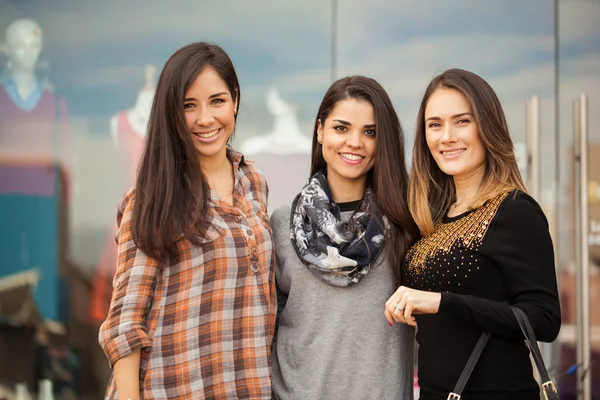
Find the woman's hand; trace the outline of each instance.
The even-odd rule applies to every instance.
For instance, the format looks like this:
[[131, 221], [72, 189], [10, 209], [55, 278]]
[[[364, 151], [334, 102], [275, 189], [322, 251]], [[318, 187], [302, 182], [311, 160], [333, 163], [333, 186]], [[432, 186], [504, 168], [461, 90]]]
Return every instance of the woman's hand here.
[[412, 326], [416, 326], [416, 321], [412, 314], [436, 314], [439, 309], [441, 298], [441, 293], [417, 290], [409, 288], [401, 285], [397, 290], [388, 300], [385, 305], [384, 314], [390, 325], [393, 325], [393, 321], [405, 323]]

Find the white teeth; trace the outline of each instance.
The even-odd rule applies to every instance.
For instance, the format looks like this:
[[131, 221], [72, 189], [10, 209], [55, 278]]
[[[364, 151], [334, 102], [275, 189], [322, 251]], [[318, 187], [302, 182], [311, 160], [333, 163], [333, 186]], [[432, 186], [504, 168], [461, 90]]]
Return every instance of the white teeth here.
[[217, 129], [215, 130], [210, 132], [204, 133], [196, 133], [197, 136], [201, 138], [210, 138], [216, 135], [219, 131], [219, 129]]
[[446, 151], [442, 151], [442, 154], [445, 155], [455, 155], [463, 152], [465, 150], [463, 149], [456, 149], [458, 150]]
[[342, 153], [340, 153], [341, 156], [345, 158], [350, 160], [355, 161], [362, 159], [364, 157], [362, 157], [358, 155]]

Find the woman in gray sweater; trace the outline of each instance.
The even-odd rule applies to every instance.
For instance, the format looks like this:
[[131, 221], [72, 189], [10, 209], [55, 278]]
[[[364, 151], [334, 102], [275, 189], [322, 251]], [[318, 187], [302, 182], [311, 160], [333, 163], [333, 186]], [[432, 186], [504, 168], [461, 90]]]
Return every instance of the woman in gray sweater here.
[[402, 323], [391, 327], [380, 312], [400, 281], [399, 269], [406, 251], [418, 234], [407, 207], [407, 181], [402, 128], [389, 96], [375, 80], [360, 76], [352, 76], [336, 81], [325, 94], [317, 115], [313, 139], [310, 179], [290, 205], [277, 209], [271, 217], [277, 252], [278, 319], [273, 349], [273, 398], [289, 400], [333, 399], [356, 400], [412, 399], [414, 329]]

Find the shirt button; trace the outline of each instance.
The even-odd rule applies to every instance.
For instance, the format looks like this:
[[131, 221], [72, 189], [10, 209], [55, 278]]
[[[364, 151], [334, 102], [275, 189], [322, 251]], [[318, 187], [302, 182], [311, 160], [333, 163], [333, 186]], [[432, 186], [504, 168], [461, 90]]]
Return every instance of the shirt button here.
[[237, 218], [238, 221], [242, 221], [243, 220], [243, 216], [242, 215], [238, 215]]
[[248, 229], [247, 232], [248, 235], [251, 236], [253, 235], [253, 231], [250, 229]]
[[251, 249], [252, 252], [256, 252], [256, 247], [254, 246], [252, 246]]

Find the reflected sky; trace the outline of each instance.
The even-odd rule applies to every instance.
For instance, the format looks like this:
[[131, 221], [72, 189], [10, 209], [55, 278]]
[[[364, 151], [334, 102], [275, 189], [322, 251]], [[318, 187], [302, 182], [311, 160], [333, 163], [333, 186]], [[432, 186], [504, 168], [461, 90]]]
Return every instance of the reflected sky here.
[[[180, 1], [172, 4], [158, 0], [122, 2], [81, 2], [74, 0], [55, 0], [51, 2], [0, 0], [0, 30], [4, 31], [9, 22], [18, 17], [31, 17], [41, 24], [46, 38], [42, 58], [49, 63], [48, 75], [67, 100], [71, 114], [91, 119], [89, 134], [104, 134], [107, 130], [100, 121], [130, 106], [143, 82], [143, 68], [146, 63], [161, 67], [172, 52], [190, 41], [207, 40], [221, 44], [231, 56], [239, 73], [243, 92], [241, 125], [247, 123], [248, 135], [257, 134], [269, 126], [264, 103], [267, 87], [275, 84], [284, 98], [297, 104], [303, 126], [310, 128], [316, 108], [332, 77], [331, 33], [332, 3], [314, 0], [298, 2], [258, 1], [226, 1], [214, 2]], [[337, 5], [337, 77], [360, 72], [378, 79], [390, 93], [407, 129], [411, 131], [418, 101], [427, 83], [435, 73], [454, 66], [471, 69], [491, 82], [508, 108], [514, 102], [522, 103], [531, 93], [550, 98], [554, 92], [554, 5], [546, 0], [489, 2], [483, 8], [480, 1], [441, 2], [432, 0], [371, 1], [367, 7], [361, 0], [338, 0]], [[600, 4], [594, 7], [589, 0], [570, 0], [569, 7], [573, 23], [561, 27], [561, 55], [568, 64], [572, 58], [587, 59], [576, 72], [593, 73], [598, 66], [600, 27], [592, 22], [600, 19]]]
[[[328, 3], [316, 0], [297, 2], [259, 1], [253, 2], [231, 1], [210, 2], [182, 1], [171, 4], [157, 0], [116, 3], [111, 8], [107, 2], [80, 2], [73, 0], [56, 0], [51, 2], [1, 2], [0, 28], [16, 17], [31, 17], [41, 23], [47, 41], [42, 56], [50, 65], [49, 75], [67, 99], [73, 114], [89, 116], [109, 115], [130, 105], [136, 92], [143, 83], [143, 66], [149, 63], [161, 66], [173, 51], [190, 41], [205, 40], [217, 42], [229, 52], [239, 72], [245, 100], [264, 102], [265, 86], [276, 85], [284, 97], [301, 104], [302, 108], [314, 109], [331, 80], [331, 10]], [[338, 1], [338, 76], [350, 73], [368, 73], [383, 81], [397, 103], [418, 98], [428, 80], [435, 72], [450, 66], [463, 66], [474, 70], [488, 78], [525, 75], [527, 70], [553, 61], [553, 10], [545, 0], [527, 2], [524, 6], [517, 1], [499, 4], [490, 3], [484, 8], [475, 1], [452, 2], [440, 7], [433, 1], [375, 1], [366, 6], [358, 0]], [[517, 80], [511, 86], [530, 93]], [[545, 85], [529, 81], [539, 92]], [[545, 81], [546, 90], [551, 90], [551, 77]]]
[[[525, 135], [525, 102], [533, 93], [541, 97], [543, 147], [542, 174], [544, 194], [552, 204], [556, 191], [555, 90], [555, 14], [553, 2], [545, 0], [482, 2], [478, 0], [444, 2], [433, 0], [374, 0], [367, 3], [361, 0], [337, 0], [335, 54], [332, 55], [332, 3], [320, 0], [287, 1], [267, 0], [245, 1], [224, 0], [217, 2], [182, 0], [170, 3], [157, 0], [118, 2], [83, 2], [75, 0], [0, 0], [0, 42], [8, 24], [16, 18], [31, 18], [39, 22], [44, 32], [45, 45], [40, 59], [47, 65], [39, 74], [50, 79], [67, 102], [75, 137], [109, 139], [109, 117], [132, 106], [138, 92], [144, 84], [144, 65], [153, 64], [160, 68], [174, 51], [187, 43], [203, 40], [219, 43], [233, 58], [242, 86], [242, 100], [235, 145], [249, 137], [270, 132], [273, 122], [265, 104], [268, 88], [276, 87], [284, 100], [296, 106], [301, 131], [311, 136], [315, 113], [333, 75], [364, 74], [379, 80], [390, 94], [406, 131], [407, 155], [411, 152], [415, 118], [422, 93], [431, 77], [447, 68], [458, 67], [472, 70], [488, 80], [497, 92], [504, 106], [515, 142], [523, 143]], [[562, 0], [560, 11], [560, 122], [561, 150], [568, 151], [570, 145], [572, 100], [582, 89], [590, 93], [591, 140], [600, 141], [600, 131], [594, 128], [600, 125], [600, 30], [600, 0]], [[112, 218], [114, 207], [110, 202], [103, 214]], [[570, 169], [562, 165], [561, 174], [567, 176]], [[91, 217], [84, 212], [80, 210], [89, 225]], [[7, 58], [0, 54], [0, 66]], [[91, 193], [89, 202], [97, 199]]]

